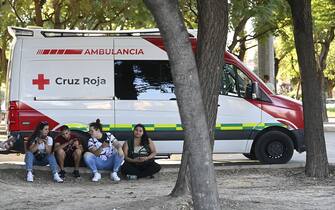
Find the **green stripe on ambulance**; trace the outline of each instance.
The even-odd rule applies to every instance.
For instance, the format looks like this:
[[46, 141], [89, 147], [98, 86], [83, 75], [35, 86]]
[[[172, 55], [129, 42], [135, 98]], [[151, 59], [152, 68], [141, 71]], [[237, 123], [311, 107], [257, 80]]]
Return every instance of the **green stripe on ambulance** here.
[[[226, 124], [216, 124], [216, 130], [225, 131], [229, 131], [258, 130], [262, 130], [265, 128], [273, 126], [286, 127], [288, 127], [287, 126], [281, 123], [228, 123]], [[147, 131], [182, 131], [183, 129], [182, 125], [180, 124], [143, 124], [145, 127]], [[132, 131], [136, 125], [137, 124], [113, 124], [107, 125], [109, 124], [104, 124], [103, 127], [103, 131]], [[75, 124], [67, 124], [68, 127], [72, 130], [88, 131], [88, 125], [73, 123]]]

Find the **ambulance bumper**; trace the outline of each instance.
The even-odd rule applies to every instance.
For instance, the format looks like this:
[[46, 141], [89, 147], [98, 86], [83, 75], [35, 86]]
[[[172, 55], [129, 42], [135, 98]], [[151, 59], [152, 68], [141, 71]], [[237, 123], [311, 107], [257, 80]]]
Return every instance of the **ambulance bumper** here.
[[295, 138], [295, 149], [300, 153], [304, 152], [305, 150], [306, 152], [306, 146], [304, 140], [304, 130], [302, 129], [297, 129], [292, 131]]

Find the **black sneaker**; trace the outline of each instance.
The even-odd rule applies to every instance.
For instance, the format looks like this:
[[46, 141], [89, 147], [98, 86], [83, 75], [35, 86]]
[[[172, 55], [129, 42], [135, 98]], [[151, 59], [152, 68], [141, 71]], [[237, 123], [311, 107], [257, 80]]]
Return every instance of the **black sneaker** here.
[[65, 177], [66, 172], [63, 170], [62, 170], [59, 172], [58, 173], [60, 177], [60, 178], [64, 179]]
[[79, 178], [80, 176], [80, 175], [78, 170], [74, 170], [73, 172], [73, 176], [76, 178]]

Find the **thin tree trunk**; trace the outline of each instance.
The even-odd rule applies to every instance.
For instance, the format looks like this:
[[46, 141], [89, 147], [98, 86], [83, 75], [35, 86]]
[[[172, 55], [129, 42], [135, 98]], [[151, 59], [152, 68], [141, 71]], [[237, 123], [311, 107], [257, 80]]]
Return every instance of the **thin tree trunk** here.
[[233, 37], [232, 42], [228, 47], [229, 51], [233, 52], [234, 49], [239, 41], [238, 39], [239, 35], [244, 29], [247, 22], [247, 21], [252, 17], [248, 15], [248, 16], [243, 17], [235, 28], [234, 30], [234, 34]]
[[335, 81], [333, 80], [326, 79], [327, 83], [327, 90], [328, 96], [329, 98], [333, 98], [333, 90], [335, 86]]
[[6, 77], [7, 68], [8, 60], [6, 58], [5, 54], [5, 50], [2, 50], [5, 48], [0, 48], [0, 74], [1, 72], [0, 77], [0, 85], [2, 81], [3, 82], [5, 77]]
[[6, 76], [7, 72], [8, 59], [6, 58], [7, 40], [7, 39], [9, 35], [7, 31], [3, 34], [2, 39], [2, 45], [0, 49], [0, 73], [1, 71], [0, 80], [0, 84], [4, 81], [5, 81]]
[[215, 176], [214, 166], [212, 162], [211, 148], [209, 140], [209, 133], [205, 111], [205, 108], [203, 103], [200, 84], [197, 67], [191, 45], [189, 39], [178, 4], [178, 0], [143, 0], [152, 13], [161, 32], [170, 61], [173, 80], [176, 88], [176, 94], [180, 115], [184, 130], [185, 140], [189, 145], [190, 153], [189, 167], [191, 176], [191, 190], [194, 209], [220, 209], [219, 200]]
[[38, 27], [39, 26], [43, 27], [43, 22], [41, 8], [43, 7], [40, 4], [40, 0], [34, 0], [35, 12], [35, 23]]
[[57, 29], [61, 29], [63, 28], [62, 25], [60, 18], [61, 14], [61, 2], [58, 1], [60, 0], [55, 0], [53, 1], [54, 15], [54, 28]]
[[224, 63], [224, 55], [226, 47], [227, 34], [228, 30], [228, 4], [227, 0], [215, 1], [217, 0], [197, 0], [198, 10], [198, 17], [199, 23], [198, 27], [197, 48], [197, 63], [202, 92], [202, 96], [204, 101], [207, 118], [208, 126], [212, 148], [213, 150], [214, 142], [214, 137], [218, 106], [218, 100], [220, 83], [222, 78]]
[[321, 88], [322, 105], [322, 118], [324, 122], [328, 122], [328, 118], [326, 106], [327, 92], [326, 79], [324, 75], [323, 70], [320, 70], [319, 73]]
[[[205, 106], [211, 141], [212, 150], [213, 151], [216, 120], [217, 114], [217, 109], [220, 80], [222, 73], [224, 62], [224, 55], [226, 43], [228, 26], [228, 4], [226, 0], [222, 1], [208, 1], [198, 0], [197, 4], [198, 6], [198, 15], [199, 27], [197, 40], [197, 62], [203, 98]], [[173, 196], [181, 195], [187, 193], [190, 187], [187, 183], [187, 177], [189, 177], [187, 171], [187, 157], [189, 153], [187, 150], [189, 148], [184, 146], [182, 160], [176, 184], [171, 194]]]
[[178, 177], [173, 190], [171, 191], [170, 196], [175, 197], [183, 196], [189, 194], [190, 192], [191, 185], [189, 177], [190, 177], [189, 165], [188, 164], [190, 156], [189, 145], [185, 144], [187, 143], [185, 141], [183, 147], [183, 152], [181, 162], [181, 164], [179, 168]]
[[316, 68], [315, 53], [313, 41], [312, 16], [311, 15], [311, 0], [287, 0], [291, 8], [294, 30], [294, 37], [300, 71], [301, 73], [302, 91], [304, 114], [304, 120], [305, 124], [304, 129], [304, 134], [306, 146], [306, 163], [305, 172], [307, 176], [322, 178], [329, 176], [329, 170], [324, 135], [322, 115], [318, 114], [322, 112], [322, 101], [320, 79]]
[[320, 56], [319, 54], [317, 65], [318, 63], [318, 69], [317, 67], [321, 80], [322, 100], [322, 114], [323, 120], [324, 122], [328, 122], [328, 118], [326, 106], [327, 90], [326, 77], [325, 79], [324, 72], [325, 68], [326, 70], [327, 63], [327, 59], [329, 52], [331, 42], [333, 41], [335, 37], [335, 32], [334, 34], [335, 27], [331, 27], [328, 31], [327, 35], [324, 41], [321, 45], [321, 49]]
[[245, 55], [247, 50], [245, 40], [242, 40], [240, 43], [240, 49], [238, 57], [241, 61], [244, 61]]
[[299, 80], [297, 86], [296, 97], [295, 97], [298, 101], [300, 99], [299, 95], [301, 84], [301, 80]]

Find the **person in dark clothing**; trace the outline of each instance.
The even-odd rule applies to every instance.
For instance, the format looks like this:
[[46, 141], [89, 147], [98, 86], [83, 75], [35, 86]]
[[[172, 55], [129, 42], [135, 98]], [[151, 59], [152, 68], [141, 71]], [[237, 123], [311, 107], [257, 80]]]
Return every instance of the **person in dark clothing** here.
[[133, 134], [133, 138], [127, 141], [123, 145], [123, 151], [125, 155], [125, 162], [121, 168], [121, 172], [129, 179], [135, 179], [145, 177], [153, 177], [154, 174], [160, 171], [161, 167], [159, 164], [154, 161], [154, 158], [157, 153], [154, 143], [148, 136], [144, 126], [140, 124], [137, 124], [134, 129]]

